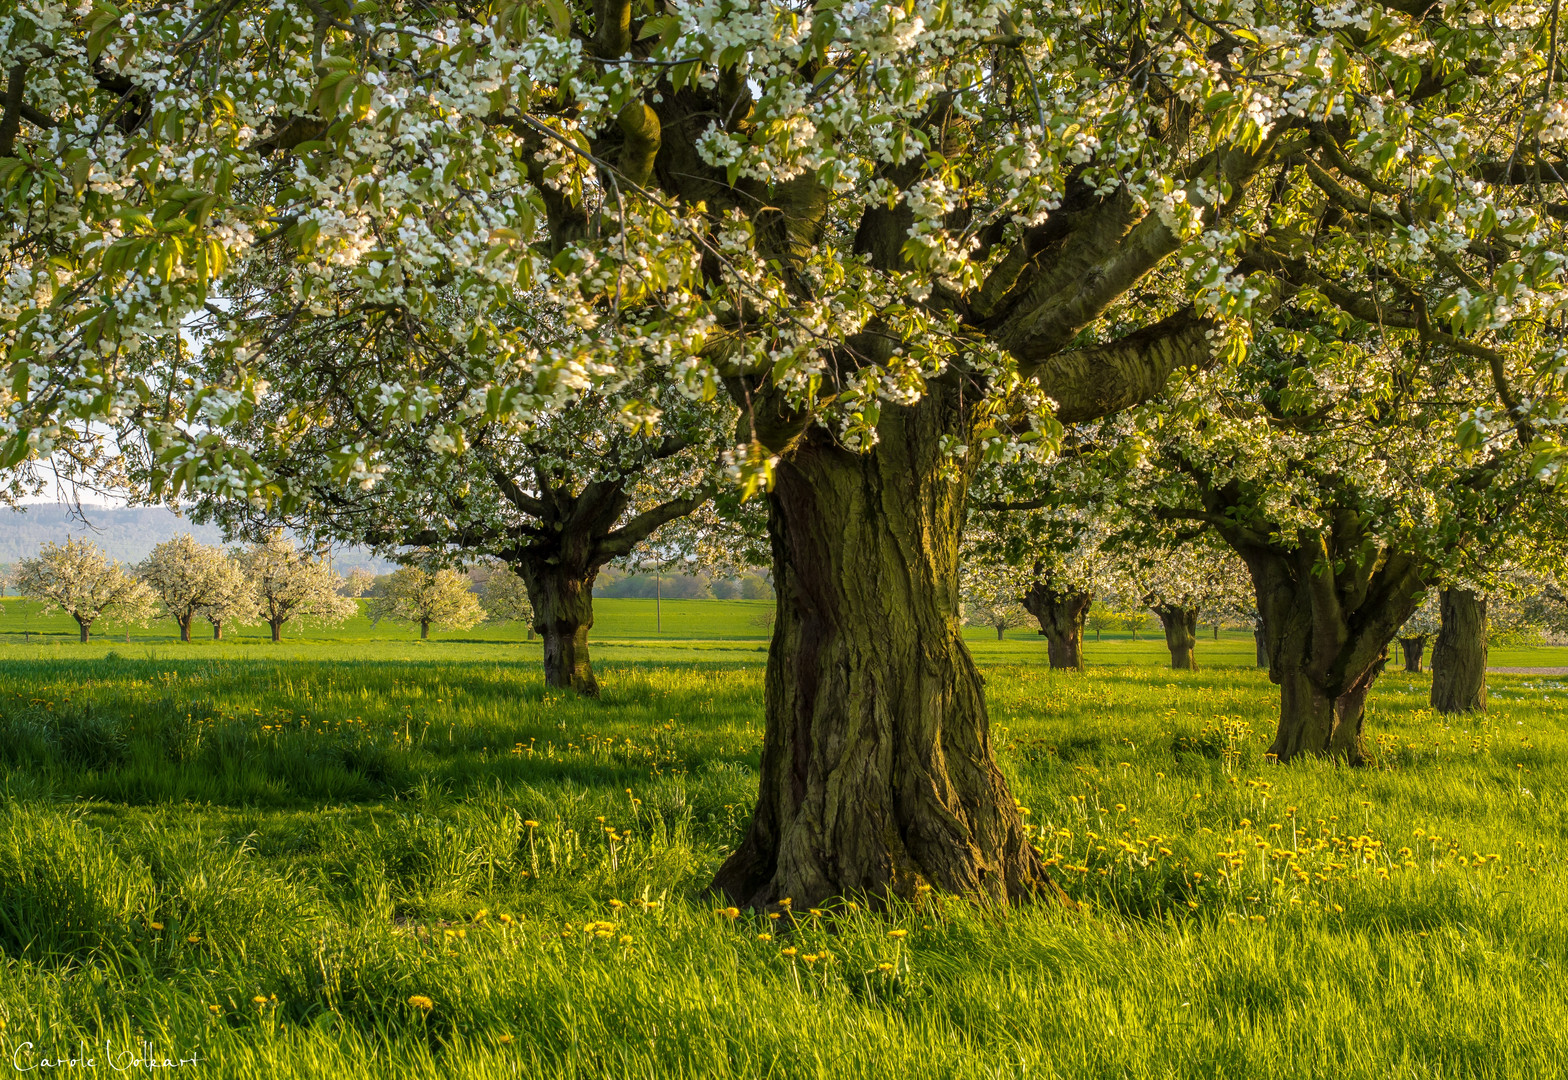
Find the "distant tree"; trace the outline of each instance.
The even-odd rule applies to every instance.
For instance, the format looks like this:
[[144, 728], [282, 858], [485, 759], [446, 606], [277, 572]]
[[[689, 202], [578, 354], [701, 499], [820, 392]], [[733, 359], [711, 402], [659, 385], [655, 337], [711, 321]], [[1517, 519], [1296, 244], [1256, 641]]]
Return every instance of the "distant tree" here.
[[417, 567], [405, 567], [392, 574], [382, 596], [374, 598], [371, 603], [380, 617], [419, 625], [421, 639], [427, 639], [431, 625], [441, 629], [467, 629], [484, 620], [485, 614], [478, 597], [471, 591], [463, 574], [457, 570], [443, 569], [433, 572]]
[[1096, 642], [1100, 642], [1103, 631], [1118, 628], [1120, 624], [1120, 616], [1113, 608], [1100, 601], [1093, 601], [1090, 606], [1085, 617], [1085, 627], [1094, 632]]
[[1006, 629], [1027, 625], [1032, 616], [1019, 600], [1019, 592], [1013, 575], [1006, 572], [1006, 568], [999, 572], [973, 568], [967, 564], [962, 567], [960, 576], [962, 608], [967, 626], [989, 626], [996, 631], [998, 640], [1003, 640]]
[[1138, 640], [1138, 631], [1147, 628], [1151, 620], [1149, 612], [1141, 609], [1122, 612], [1119, 617], [1120, 628], [1130, 631], [1132, 640]]
[[760, 574], [753, 573], [743, 575], [739, 581], [740, 598], [748, 600], [775, 600], [775, 592], [773, 584]]
[[332, 569], [326, 559], [298, 549], [278, 530], [261, 541], [240, 550], [237, 558], [256, 595], [258, 616], [270, 627], [272, 642], [280, 641], [282, 627], [291, 620], [300, 617], [311, 617], [327, 623], [339, 622], [357, 612], [357, 603], [338, 594], [344, 582]]
[[504, 565], [499, 565], [491, 570], [479, 593], [479, 601], [487, 619], [499, 623], [518, 621], [528, 626], [528, 635], [531, 641], [534, 635], [533, 624], [533, 610], [528, 594], [526, 582], [521, 576]]
[[58, 605], [78, 623], [82, 643], [88, 642], [93, 622], [110, 614], [125, 622], [144, 620], [156, 610], [156, 597], [145, 584], [126, 573], [119, 562], [110, 560], [91, 542], [68, 539], [64, 545], [45, 543], [37, 557], [21, 560], [15, 588], [24, 596], [40, 601], [46, 609]]
[[1403, 654], [1404, 670], [1409, 673], [1419, 673], [1423, 670], [1422, 666], [1425, 649], [1430, 638], [1439, 631], [1438, 595], [1434, 592], [1429, 593], [1413, 615], [1399, 630], [1398, 638]]
[[221, 548], [199, 543], [188, 533], [155, 545], [151, 554], [137, 566], [137, 575], [153, 592], [166, 615], [178, 624], [181, 641], [190, 642], [192, 621], [209, 611], [222, 613], [214, 624], [216, 637], [221, 637], [221, 621], [237, 608], [254, 607], [254, 596], [244, 572], [230, 555]]
[[345, 596], [351, 598], [362, 597], [372, 589], [376, 583], [378, 577], [372, 572], [363, 568], [355, 568], [349, 572], [340, 591]]
[[738, 582], [727, 579], [715, 579], [710, 584], [710, 589], [714, 598], [722, 600], [733, 600], [741, 597], [741, 590]]
[[12, 565], [8, 564], [0, 564], [0, 597], [4, 597], [8, 589], [12, 588], [14, 583], [16, 571]]

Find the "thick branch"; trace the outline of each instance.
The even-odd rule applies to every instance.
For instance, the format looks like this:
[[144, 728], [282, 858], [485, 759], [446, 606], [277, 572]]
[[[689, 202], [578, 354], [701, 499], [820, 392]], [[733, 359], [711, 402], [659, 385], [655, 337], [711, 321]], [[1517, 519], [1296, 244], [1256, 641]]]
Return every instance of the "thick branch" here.
[[636, 545], [646, 539], [662, 526], [690, 514], [713, 496], [714, 488], [710, 483], [689, 496], [668, 501], [638, 515], [621, 527], [608, 535], [595, 546], [596, 555], [605, 560], [627, 556]]
[[1216, 326], [1188, 308], [1115, 342], [1057, 354], [1026, 370], [1058, 404], [1057, 416], [1063, 423], [1082, 422], [1108, 415], [1156, 397], [1172, 373], [1181, 368], [1205, 368], [1215, 362], [1208, 335]]

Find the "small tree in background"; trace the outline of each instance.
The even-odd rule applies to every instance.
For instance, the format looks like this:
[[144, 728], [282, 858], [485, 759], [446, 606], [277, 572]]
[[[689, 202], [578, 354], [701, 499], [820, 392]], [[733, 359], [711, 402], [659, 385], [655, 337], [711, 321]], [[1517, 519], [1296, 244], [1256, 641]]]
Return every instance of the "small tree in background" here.
[[484, 620], [485, 612], [462, 573], [444, 568], [433, 573], [417, 567], [404, 567], [391, 575], [382, 594], [370, 602], [380, 617], [419, 625], [421, 640], [427, 639], [432, 624], [439, 629], [467, 629]]
[[1408, 673], [1420, 673], [1423, 669], [1423, 657], [1428, 640], [1439, 631], [1440, 626], [1437, 591], [1431, 591], [1412, 617], [1399, 629], [1398, 638], [1403, 654], [1404, 670]]
[[520, 575], [503, 565], [495, 566], [479, 591], [479, 601], [486, 618], [490, 621], [501, 623], [513, 621], [523, 622], [528, 628], [528, 640], [534, 639], [533, 610], [528, 595], [526, 583]]
[[240, 614], [238, 610], [247, 606], [254, 610], [254, 595], [243, 571], [231, 556], [220, 548], [199, 543], [188, 533], [158, 544], [137, 569], [138, 577], [152, 590], [166, 615], [178, 623], [181, 641], [190, 642], [192, 621], [206, 613], [218, 613], [214, 620], [215, 638], [220, 637], [222, 620]]
[[156, 610], [156, 597], [145, 584], [127, 574], [119, 563], [110, 559], [91, 542], [68, 539], [64, 545], [48, 543], [42, 546], [38, 556], [20, 561], [15, 587], [22, 595], [41, 602], [45, 610], [58, 605], [78, 623], [82, 643], [89, 641], [91, 626], [100, 618], [110, 614], [125, 622], [143, 621]]
[[1094, 601], [1088, 610], [1085, 620], [1085, 626], [1094, 633], [1096, 642], [1100, 642], [1102, 633], [1106, 630], [1113, 630], [1120, 627], [1120, 616], [1113, 608], [1100, 601]]
[[348, 573], [340, 590], [345, 597], [352, 598], [363, 597], [375, 586], [376, 576], [373, 572], [363, 568], [355, 568]]
[[297, 549], [281, 532], [273, 532], [260, 542], [243, 549], [236, 556], [254, 592], [260, 617], [270, 628], [272, 642], [280, 641], [282, 626], [294, 618], [308, 616], [329, 623], [339, 622], [357, 612], [357, 603], [338, 594], [344, 580], [336, 574], [325, 559]]

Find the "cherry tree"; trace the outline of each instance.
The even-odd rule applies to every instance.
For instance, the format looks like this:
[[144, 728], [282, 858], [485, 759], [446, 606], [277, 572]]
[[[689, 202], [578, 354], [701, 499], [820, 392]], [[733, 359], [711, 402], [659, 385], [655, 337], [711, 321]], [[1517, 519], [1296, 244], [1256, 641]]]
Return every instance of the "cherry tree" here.
[[[344, 582], [332, 569], [326, 557], [296, 548], [293, 541], [278, 530], [267, 533], [260, 540], [237, 551], [236, 558], [250, 585], [257, 603], [254, 612], [269, 626], [272, 642], [280, 642], [282, 626], [295, 619], [308, 618], [324, 623], [337, 623], [358, 613], [358, 606], [354, 601], [338, 594]], [[222, 626], [215, 622], [215, 630]]]
[[1312, 290], [1303, 290], [1239, 366], [1189, 379], [1171, 402], [1127, 421], [1128, 437], [1106, 463], [1110, 473], [1124, 478], [1125, 499], [1136, 516], [1175, 528], [1204, 524], [1240, 556], [1250, 574], [1266, 636], [1271, 679], [1281, 686], [1280, 724], [1271, 750], [1282, 762], [1307, 752], [1360, 761], [1365, 698], [1395, 636], [1434, 585], [1479, 570], [1507, 539], [1536, 533], [1558, 497], [1543, 481], [1535, 440], [1520, 438], [1518, 421], [1487, 424], [1507, 386], [1495, 372], [1436, 355], [1417, 338], [1395, 346], [1331, 315], [1320, 323]]
[[[761, 795], [746, 838], [715, 883], [741, 903], [808, 902], [839, 892], [914, 896], [923, 884], [1006, 902], [1050, 888], [992, 752], [981, 682], [958, 633], [958, 560], [967, 489], [979, 463], [1050, 445], [1061, 423], [1089, 420], [1159, 395], [1173, 371], [1239, 360], [1255, 320], [1303, 288], [1340, 310], [1506, 374], [1556, 348], [1535, 331], [1555, 317], [1562, 231], [1548, 211], [1563, 180], [1564, 90], [1554, 65], [1557, 22], [1547, 4], [1354, 0], [1201, 0], [1157, 10], [1119, 2], [778, 3], [642, 5], [626, 0], [512, 0], [478, 7], [300, 2], [67, 6], [62, 0], [22, 0], [0, 36], [7, 95], [0, 116], [0, 337], [6, 348], [0, 468], [39, 459], [94, 420], [137, 428], [155, 486], [288, 501], [251, 442], [226, 435], [268, 402], [261, 365], [279, 341], [226, 314], [235, 268], [268, 259], [285, 271], [279, 294], [309, 315], [348, 306], [376, 332], [417, 321], [431, 348], [380, 371], [361, 407], [419, 414], [435, 395], [425, 358], [436, 352], [460, 369], [466, 407], [430, 415], [432, 450], [459, 450], [477, 415], [531, 426], [573, 395], [639, 377], [698, 398], [723, 390], [743, 416], [732, 458], [739, 483], [768, 488], [779, 618], [769, 664]], [[1497, 410], [1506, 425], [1531, 421], [1541, 468], [1555, 468], [1562, 449], [1529, 394]], [[344, 482], [375, 481], [379, 440], [341, 439], [331, 461]], [[534, 342], [515, 325], [519, 301], [541, 294], [567, 330]], [[180, 345], [182, 326], [198, 311], [212, 318], [198, 359]], [[303, 398], [290, 422], [301, 431], [324, 421]], [[449, 302], [462, 317], [425, 319]]]
[[372, 598], [371, 605], [377, 619], [385, 618], [419, 626], [421, 640], [427, 640], [432, 624], [439, 629], [468, 629], [485, 620], [486, 614], [464, 575], [455, 569], [445, 568], [432, 571], [409, 565], [391, 574], [380, 595]]
[[492, 568], [480, 590], [480, 601], [488, 621], [500, 623], [512, 621], [519, 621], [528, 625], [532, 636], [533, 613], [526, 584], [523, 578], [504, 565], [497, 565]]
[[188, 533], [160, 543], [136, 569], [137, 576], [149, 587], [166, 615], [177, 622], [181, 641], [190, 642], [191, 626], [195, 619], [204, 615], [212, 619], [215, 639], [221, 637], [221, 627], [224, 617], [242, 612], [253, 613], [257, 602], [244, 572], [231, 556], [221, 548], [199, 543]]
[[156, 611], [157, 599], [147, 585], [128, 574], [119, 562], [110, 559], [92, 543], [70, 538], [64, 544], [44, 543], [37, 556], [19, 560], [14, 584], [19, 595], [41, 602], [46, 610], [58, 606], [78, 624], [81, 643], [88, 643], [93, 624], [102, 617], [112, 617], [126, 623], [144, 622]]
[[[1174, 543], [1153, 548], [1146, 542], [1133, 547], [1120, 564], [1120, 572], [1128, 584], [1128, 590], [1159, 618], [1174, 669], [1197, 670], [1196, 651], [1198, 626], [1202, 620], [1216, 620], [1235, 607], [1239, 598], [1252, 591], [1246, 569], [1231, 551], [1209, 535], [1195, 538], [1177, 536]], [[1124, 534], [1144, 531], [1124, 526]]]
[[1409, 673], [1421, 673], [1426, 644], [1438, 631], [1440, 625], [1436, 591], [1427, 594], [1414, 613], [1401, 627], [1398, 633], [1403, 659], [1403, 669]]

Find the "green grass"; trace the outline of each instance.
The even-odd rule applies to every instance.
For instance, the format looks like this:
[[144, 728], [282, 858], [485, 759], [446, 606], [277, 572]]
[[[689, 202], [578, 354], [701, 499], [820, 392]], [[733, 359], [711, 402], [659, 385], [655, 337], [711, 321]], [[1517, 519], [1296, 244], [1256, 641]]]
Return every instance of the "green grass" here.
[[998, 755], [1060, 880], [1084, 909], [987, 911], [942, 898], [880, 917], [838, 906], [822, 917], [728, 919], [702, 888], [741, 832], [755, 792], [761, 725], [762, 630], [747, 634], [750, 607], [671, 601], [664, 642], [651, 637], [651, 601], [600, 602], [602, 703], [545, 691], [532, 646], [485, 628], [427, 645], [353, 624], [288, 640], [178, 643], [156, 628], [123, 640], [0, 645], [0, 1051], [55, 1055], [85, 1044], [123, 1053], [147, 1042], [213, 1076], [946, 1077], [1535, 1077], [1561, 1074], [1568, 1045], [1568, 880], [1563, 862], [1568, 679], [1497, 675], [1488, 716], [1448, 722], [1425, 709], [1426, 677], [1388, 672], [1370, 702], [1371, 767], [1265, 764], [1275, 700], [1242, 632], [1200, 643], [1201, 673], [1169, 672], [1159, 641], [1090, 643], [1085, 676], [1049, 673], [1036, 635], [970, 639], [987, 679]]

